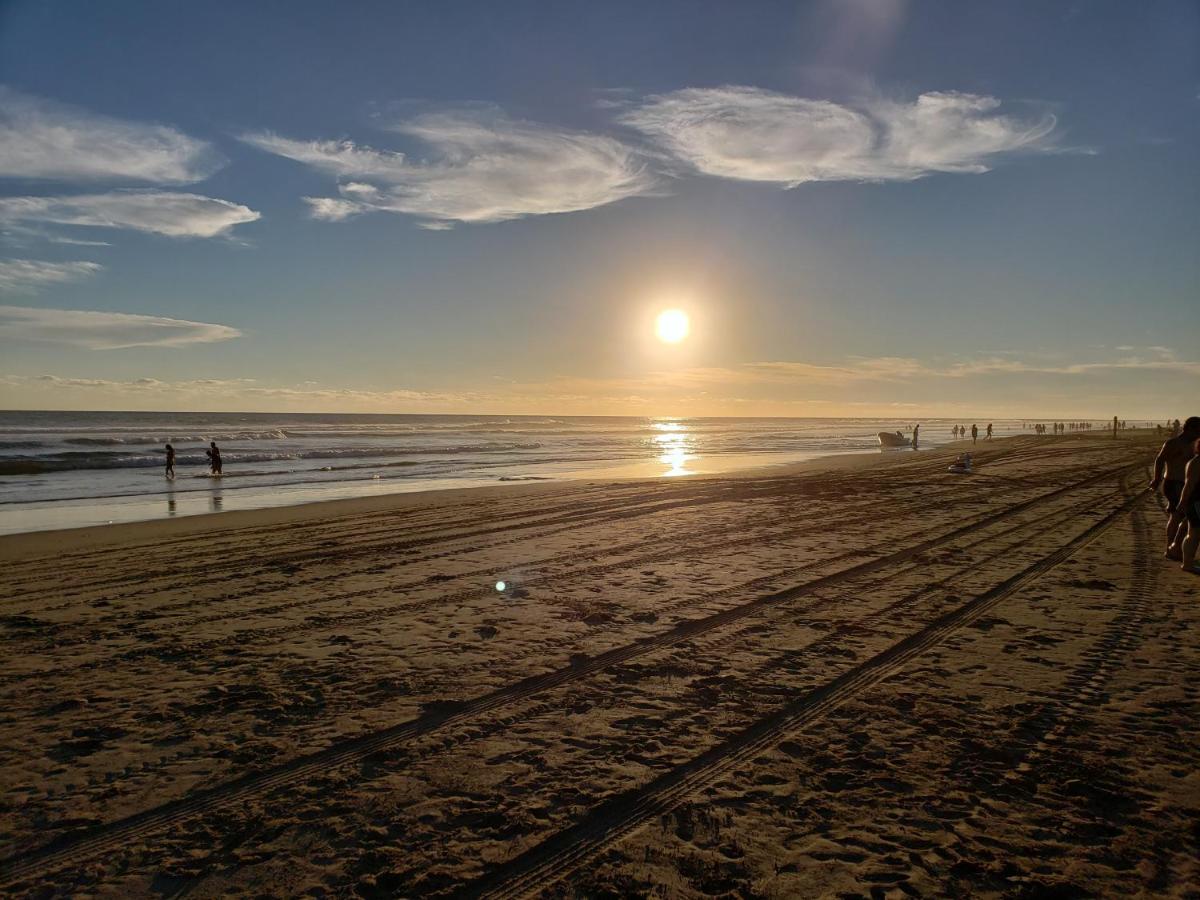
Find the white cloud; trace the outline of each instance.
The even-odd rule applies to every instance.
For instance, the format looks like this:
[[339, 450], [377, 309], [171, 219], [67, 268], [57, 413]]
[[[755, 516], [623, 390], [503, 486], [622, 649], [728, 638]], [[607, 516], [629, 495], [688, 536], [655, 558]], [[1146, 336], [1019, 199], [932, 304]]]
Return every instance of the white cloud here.
[[100, 350], [147, 346], [175, 347], [198, 343], [211, 343], [239, 337], [242, 332], [229, 326], [153, 316], [108, 312], [0, 306], [0, 339], [47, 342]]
[[202, 180], [223, 165], [225, 160], [207, 143], [193, 138], [172, 127], [133, 122], [96, 114], [0, 87], [0, 177], [85, 181], [100, 180], [132, 180], [174, 185]]
[[33, 196], [0, 198], [0, 224], [19, 226], [49, 224], [129, 229], [177, 237], [212, 237], [224, 234], [237, 225], [260, 219], [259, 213], [239, 204], [195, 194], [146, 190], [123, 190], [104, 193], [55, 197]]
[[32, 293], [45, 286], [76, 281], [90, 276], [102, 270], [103, 266], [93, 262], [81, 261], [59, 262], [19, 259], [0, 260], [0, 293]]
[[435, 152], [431, 160], [411, 160], [403, 153], [375, 149], [346, 141], [297, 141], [269, 133], [245, 134], [242, 140], [269, 152], [295, 160], [346, 181], [340, 187], [341, 198], [306, 198], [315, 217], [334, 221], [367, 211], [385, 211], [416, 216], [429, 228], [444, 228], [453, 222], [488, 223], [535, 215], [586, 210], [628, 197], [652, 193], [657, 181], [634, 150], [614, 138], [515, 120], [495, 111], [456, 111], [422, 115], [393, 125], [389, 130], [420, 140]]
[[303, 197], [304, 201], [310, 206], [310, 212], [313, 218], [328, 221], [340, 221], [363, 212], [368, 208], [359, 202], [337, 198], [317, 197]]
[[777, 183], [789, 187], [815, 181], [908, 181], [935, 173], [978, 173], [986, 171], [994, 158], [1014, 151], [1049, 149], [1048, 138], [1056, 123], [1052, 115], [1026, 121], [997, 113], [1000, 101], [990, 97], [954, 92], [923, 93], [912, 104], [876, 99], [853, 107], [823, 100], [811, 100], [752, 87], [733, 86], [707, 89], [692, 88], [654, 96], [619, 118], [623, 123], [649, 136], [665, 149], [703, 174], [734, 179]]
[[110, 242], [93, 240], [80, 239], [54, 235], [46, 235], [45, 239], [51, 243], [76, 246], [105, 247], [113, 246]]

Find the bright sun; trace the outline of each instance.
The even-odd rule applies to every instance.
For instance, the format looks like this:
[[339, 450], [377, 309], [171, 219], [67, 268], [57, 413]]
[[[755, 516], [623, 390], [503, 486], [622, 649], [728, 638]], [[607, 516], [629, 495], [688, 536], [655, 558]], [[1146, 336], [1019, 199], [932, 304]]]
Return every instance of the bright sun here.
[[668, 309], [659, 314], [656, 321], [656, 336], [665, 343], [676, 344], [681, 342], [688, 336], [690, 328], [689, 317], [684, 311], [677, 309]]

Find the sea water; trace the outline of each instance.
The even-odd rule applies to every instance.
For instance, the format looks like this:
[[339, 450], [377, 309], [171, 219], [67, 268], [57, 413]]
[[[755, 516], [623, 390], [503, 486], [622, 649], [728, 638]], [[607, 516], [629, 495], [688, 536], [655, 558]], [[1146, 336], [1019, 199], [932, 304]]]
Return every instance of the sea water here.
[[[582, 477], [675, 477], [804, 460], [830, 454], [879, 452], [877, 432], [911, 429], [898, 420], [834, 418], [692, 418], [212, 413], [0, 412], [0, 534], [392, 493]], [[922, 448], [950, 441], [951, 420], [925, 420], [920, 431]], [[224, 475], [211, 477], [205, 452], [211, 440], [220, 446]], [[176, 449], [176, 478], [164, 478], [165, 442]], [[997, 435], [1022, 432], [1026, 422], [995, 421]]]

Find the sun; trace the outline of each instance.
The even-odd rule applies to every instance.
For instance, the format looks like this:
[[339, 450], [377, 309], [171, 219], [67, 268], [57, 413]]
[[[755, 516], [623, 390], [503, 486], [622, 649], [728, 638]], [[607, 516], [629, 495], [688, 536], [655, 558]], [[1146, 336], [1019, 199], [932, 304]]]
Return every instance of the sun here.
[[690, 329], [689, 317], [684, 311], [677, 309], [668, 309], [659, 314], [656, 321], [656, 334], [659, 340], [671, 344], [677, 344], [683, 341], [688, 336]]

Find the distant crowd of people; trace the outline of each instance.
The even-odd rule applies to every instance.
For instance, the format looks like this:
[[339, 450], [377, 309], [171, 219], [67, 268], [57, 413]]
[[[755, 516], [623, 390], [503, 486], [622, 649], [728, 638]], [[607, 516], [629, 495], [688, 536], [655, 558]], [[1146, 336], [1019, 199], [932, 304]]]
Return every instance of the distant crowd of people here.
[[1168, 426], [1171, 434], [1163, 444], [1154, 462], [1151, 490], [1161, 490], [1167, 503], [1168, 519], [1166, 530], [1166, 558], [1180, 561], [1183, 571], [1196, 573], [1195, 564], [1200, 541], [1200, 416], [1192, 416], [1180, 425], [1178, 418]]
[[[1048, 425], [1044, 423], [1023, 423], [1023, 428], [1031, 430], [1036, 434], [1043, 435], [1048, 433], [1055, 434], [1064, 434], [1070, 431], [1091, 431], [1094, 427], [1094, 423], [1089, 421], [1079, 421], [1077, 422], [1052, 422]], [[1111, 428], [1114, 438], [1119, 431], [1125, 430], [1129, 427], [1127, 421], [1114, 416], [1111, 425], [1104, 428]]]
[[[1091, 431], [1094, 423], [1086, 421], [1077, 422], [1059, 422], [1045, 423], [1023, 422], [1022, 429], [1031, 430], [1037, 435], [1054, 434], [1064, 434], [1070, 431]], [[956, 425], [951, 428], [951, 433], [954, 439], [965, 439], [968, 433], [968, 429], [962, 425]], [[1114, 417], [1111, 427], [1114, 435], [1119, 431], [1127, 428], [1127, 422]], [[979, 436], [979, 425], [973, 424], [969, 431], [973, 443], [977, 443]], [[993, 438], [993, 423], [988, 423], [986, 427], [985, 441]]]
[[1068, 431], [1084, 431], [1092, 429], [1094, 423], [1088, 422], [1053, 422], [1048, 426], [1044, 423], [1036, 423], [1031, 426], [1036, 434], [1046, 434], [1048, 427], [1051, 433], [1058, 434], [1062, 434]]

